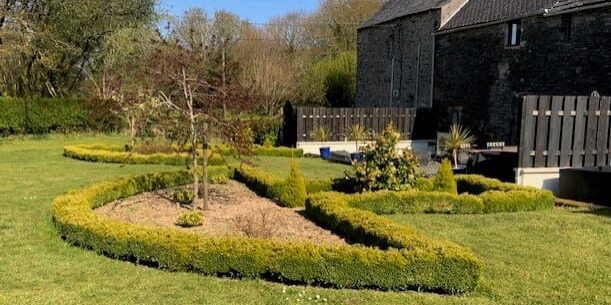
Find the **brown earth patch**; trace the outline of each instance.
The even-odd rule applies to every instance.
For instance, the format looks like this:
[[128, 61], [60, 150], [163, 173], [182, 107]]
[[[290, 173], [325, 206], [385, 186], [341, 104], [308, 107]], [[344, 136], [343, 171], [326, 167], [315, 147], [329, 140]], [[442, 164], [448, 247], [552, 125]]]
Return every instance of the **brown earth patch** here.
[[292, 209], [280, 207], [269, 199], [258, 196], [244, 185], [232, 180], [227, 185], [211, 185], [210, 192], [211, 205], [209, 209], [204, 211], [204, 221], [202, 226], [191, 228], [182, 228], [174, 224], [182, 213], [189, 211], [188, 208], [179, 206], [171, 200], [174, 189], [140, 194], [136, 196], [113, 202], [94, 210], [95, 214], [126, 222], [148, 226], [169, 227], [214, 236], [240, 236], [262, 237], [285, 241], [304, 241], [337, 245], [346, 244], [345, 240], [329, 231], [318, 226], [303, 216], [303, 209]]

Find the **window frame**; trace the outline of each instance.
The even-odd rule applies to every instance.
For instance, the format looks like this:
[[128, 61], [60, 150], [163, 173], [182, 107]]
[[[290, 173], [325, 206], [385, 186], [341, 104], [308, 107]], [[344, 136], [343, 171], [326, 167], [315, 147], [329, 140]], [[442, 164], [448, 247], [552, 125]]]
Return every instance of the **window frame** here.
[[514, 20], [507, 23], [507, 27], [506, 34], [507, 32], [506, 46], [509, 47], [520, 47], [522, 43], [522, 21], [523, 20], [519, 19], [518, 20]]

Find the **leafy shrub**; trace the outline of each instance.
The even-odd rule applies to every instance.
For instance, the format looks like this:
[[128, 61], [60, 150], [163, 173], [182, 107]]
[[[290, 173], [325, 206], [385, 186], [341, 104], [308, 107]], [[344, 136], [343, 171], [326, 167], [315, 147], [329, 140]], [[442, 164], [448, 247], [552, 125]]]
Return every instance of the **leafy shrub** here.
[[0, 98], [0, 134], [12, 134], [22, 132], [38, 134], [53, 132], [63, 132], [93, 130], [98, 131], [115, 131], [120, 128], [119, 119], [107, 109], [103, 111], [99, 111], [94, 104], [90, 104], [78, 99], [58, 99], [37, 98], [31, 99], [9, 98]]
[[292, 148], [286, 147], [276, 147], [254, 146], [253, 153], [258, 156], [263, 156], [284, 157], [299, 158], [303, 157], [303, 149]]
[[227, 176], [221, 175], [214, 175], [216, 176], [211, 176], [209, 177], [209, 181], [213, 184], [222, 185], [226, 184], [229, 182], [229, 178]]
[[204, 216], [202, 212], [198, 211], [188, 211], [190, 212], [185, 212], [180, 215], [176, 222], [176, 225], [187, 228], [193, 227], [200, 226], [203, 224], [203, 218]]
[[[449, 242], [437, 241], [421, 235], [408, 228], [370, 213], [323, 202], [311, 202], [310, 213], [339, 231], [353, 229], [346, 235], [372, 237], [367, 243], [381, 246], [373, 248], [343, 245], [322, 245], [305, 242], [293, 243], [253, 238], [231, 237], [214, 237], [171, 229], [153, 228], [124, 223], [102, 217], [93, 213], [92, 209], [112, 201], [141, 193], [189, 184], [191, 175], [186, 171], [158, 174], [151, 174], [101, 183], [60, 196], [54, 200], [52, 212], [55, 223], [62, 237], [71, 244], [79, 245], [114, 258], [133, 260], [140, 263], [154, 265], [168, 271], [188, 271], [211, 275], [224, 275], [239, 278], [264, 278], [282, 282], [311, 284], [340, 288], [395, 290], [415, 289], [451, 293], [471, 292], [477, 284], [481, 270], [481, 262], [468, 250]], [[396, 245], [393, 250], [383, 245]]]
[[194, 194], [192, 190], [188, 189], [177, 189], [173, 194], [173, 198], [174, 202], [184, 205], [189, 205], [193, 202], [194, 196]]
[[284, 203], [288, 207], [300, 207], [305, 205], [305, 201], [307, 197], [306, 185], [298, 166], [296, 162], [292, 162], [290, 168], [289, 175], [282, 189], [279, 200]]
[[370, 191], [385, 190], [403, 190], [411, 188], [415, 185], [416, 180], [419, 176], [418, 169], [418, 163], [415, 157], [408, 150], [401, 153], [397, 151], [396, 146], [400, 139], [400, 134], [389, 124], [382, 134], [376, 139], [375, 143], [366, 145], [363, 150], [365, 162], [358, 163], [353, 166], [353, 170], [347, 173], [347, 177], [358, 190]]
[[415, 184], [414, 183], [414, 188], [421, 191], [433, 191], [434, 189], [434, 184], [432, 180], [428, 178], [423, 177], [419, 177], [418, 179], [417, 177]]
[[452, 194], [458, 194], [457, 185], [453, 173], [452, 166], [449, 160], [445, 159], [442, 162], [437, 174], [433, 182], [433, 189], [437, 191], [444, 192]]
[[253, 134], [253, 139], [255, 144], [264, 145], [266, 141], [273, 143], [272, 146], [279, 144], [278, 141], [282, 125], [282, 121], [280, 118], [267, 116], [260, 116], [247, 119], [245, 122], [251, 130]]

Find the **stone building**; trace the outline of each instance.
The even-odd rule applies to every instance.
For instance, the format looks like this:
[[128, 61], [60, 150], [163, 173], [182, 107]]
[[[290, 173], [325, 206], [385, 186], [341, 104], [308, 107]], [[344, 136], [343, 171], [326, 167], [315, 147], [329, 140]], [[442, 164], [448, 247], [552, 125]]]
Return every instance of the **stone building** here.
[[611, 95], [611, 0], [392, 0], [359, 29], [357, 106], [403, 106], [420, 108], [427, 118], [427, 130], [432, 134], [438, 130], [447, 130], [451, 123], [458, 122], [470, 128], [481, 141], [504, 141], [511, 144], [518, 142], [521, 97], [526, 94], [569, 95], [589, 95], [596, 90], [602, 95]]

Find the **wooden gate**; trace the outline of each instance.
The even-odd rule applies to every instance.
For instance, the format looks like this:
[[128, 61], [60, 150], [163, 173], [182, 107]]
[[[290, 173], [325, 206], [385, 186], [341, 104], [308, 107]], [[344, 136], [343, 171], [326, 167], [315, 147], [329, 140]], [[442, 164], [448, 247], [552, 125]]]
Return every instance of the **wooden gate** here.
[[610, 137], [611, 97], [579, 96], [526, 96], [523, 101], [522, 110], [519, 166], [523, 168], [607, 166], [611, 164], [611, 142]]

